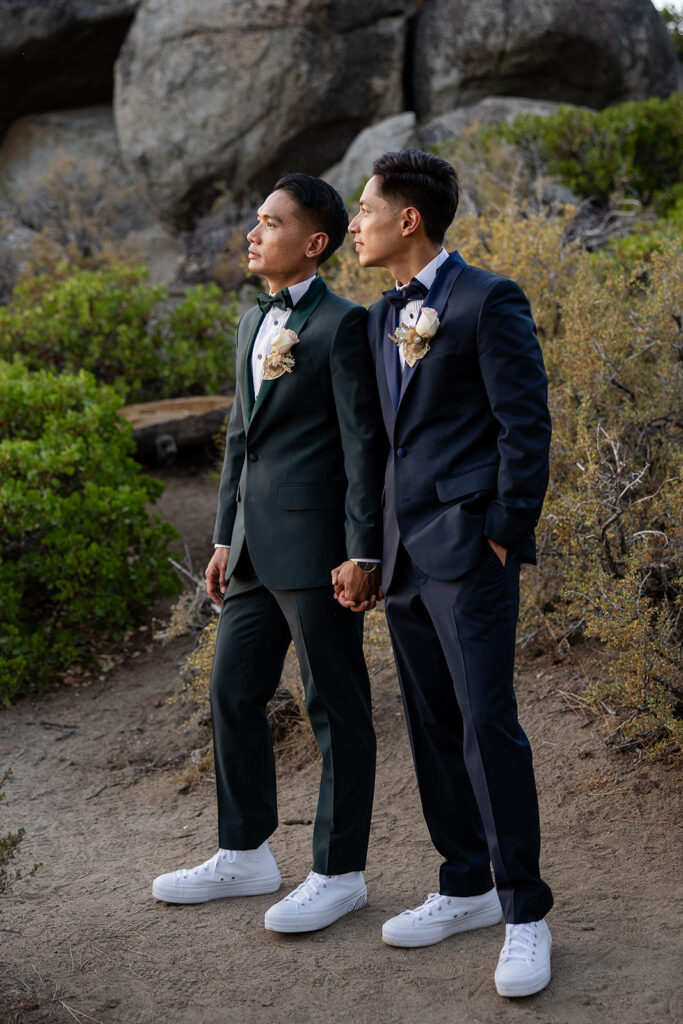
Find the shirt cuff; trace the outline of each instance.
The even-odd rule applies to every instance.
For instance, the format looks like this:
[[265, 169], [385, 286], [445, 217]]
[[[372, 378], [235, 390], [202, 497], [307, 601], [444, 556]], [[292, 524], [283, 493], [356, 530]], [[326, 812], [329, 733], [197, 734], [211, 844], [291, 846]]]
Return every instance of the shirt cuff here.
[[214, 547], [215, 549], [219, 548], [228, 549], [230, 548], [230, 545], [228, 545], [220, 543], [214, 543]]
[[371, 562], [377, 564], [381, 564], [382, 559], [372, 558], [359, 558], [361, 557], [353, 558], [353, 557], [348, 560], [356, 562]]

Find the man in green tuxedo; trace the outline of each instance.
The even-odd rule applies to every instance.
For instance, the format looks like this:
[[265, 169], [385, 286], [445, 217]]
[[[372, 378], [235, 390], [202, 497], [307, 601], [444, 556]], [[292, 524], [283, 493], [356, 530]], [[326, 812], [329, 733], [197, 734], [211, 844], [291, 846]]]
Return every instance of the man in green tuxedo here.
[[265, 928], [285, 932], [313, 931], [366, 904], [364, 876], [374, 786], [375, 748], [368, 676], [362, 649], [362, 619], [335, 601], [331, 576], [363, 607], [373, 607], [380, 588], [381, 496], [387, 448], [366, 327], [367, 311], [330, 291], [316, 271], [343, 241], [349, 220], [341, 198], [326, 182], [299, 173], [283, 176], [258, 211], [258, 223], [249, 233], [249, 270], [265, 278], [270, 288], [242, 318], [237, 331], [236, 392], [228, 429], [214, 536], [216, 548], [206, 572], [208, 593], [221, 607], [210, 690], [218, 802], [219, 851], [199, 867], [163, 874], [153, 881], [153, 894], [165, 902], [192, 903], [223, 897], [274, 892], [280, 885], [280, 873], [266, 842], [277, 826], [275, 767], [266, 707], [278, 684], [286, 651], [292, 639], [299, 659], [309, 718], [322, 754], [322, 775], [313, 838], [313, 869], [303, 883], [266, 913]]

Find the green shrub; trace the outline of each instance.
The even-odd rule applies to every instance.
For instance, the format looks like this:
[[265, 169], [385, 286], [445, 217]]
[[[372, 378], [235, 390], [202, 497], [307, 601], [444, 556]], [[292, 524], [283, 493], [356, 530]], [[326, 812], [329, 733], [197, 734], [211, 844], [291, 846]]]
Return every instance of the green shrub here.
[[676, 197], [671, 191], [680, 183], [683, 164], [683, 93], [679, 92], [666, 99], [627, 102], [598, 112], [572, 107], [563, 107], [548, 117], [523, 115], [510, 124], [488, 129], [492, 133], [510, 141], [525, 150], [531, 163], [543, 162], [548, 170], [581, 197], [591, 198], [604, 205], [613, 193], [633, 195], [646, 205], [656, 199], [663, 210]]
[[90, 374], [57, 375], [49, 371], [31, 372], [21, 365], [0, 362], [0, 700], [7, 701], [17, 689], [41, 685], [53, 674], [115, 638], [158, 597], [176, 592], [179, 584], [167, 561], [167, 545], [176, 535], [172, 528], [149, 514], [147, 507], [163, 489], [161, 483], [142, 475], [131, 455], [133, 445], [130, 428], [116, 413], [120, 402], [117, 392], [96, 382]]
[[236, 316], [235, 305], [221, 306], [219, 288], [215, 285], [189, 288], [183, 301], [172, 307], [165, 287], [147, 283], [145, 269], [117, 267], [92, 271], [62, 268], [61, 276], [42, 274], [25, 280], [16, 287], [9, 305], [0, 309], [0, 358], [20, 358], [30, 370], [52, 367], [68, 373], [86, 369], [99, 380], [117, 388], [122, 400], [131, 402], [163, 397], [219, 391], [234, 377], [234, 336]]

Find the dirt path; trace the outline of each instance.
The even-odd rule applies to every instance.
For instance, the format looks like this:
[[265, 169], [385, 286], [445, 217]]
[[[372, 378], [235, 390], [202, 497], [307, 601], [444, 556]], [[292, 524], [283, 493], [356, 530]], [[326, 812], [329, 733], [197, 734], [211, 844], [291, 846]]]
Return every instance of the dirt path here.
[[[369, 907], [322, 932], [290, 937], [264, 932], [261, 918], [274, 897], [226, 900], [195, 907], [157, 905], [149, 890], [155, 873], [199, 862], [216, 851], [214, 793], [210, 781], [184, 794], [178, 791], [177, 773], [200, 738], [182, 728], [185, 709], [165, 702], [177, 687], [178, 666], [191, 644], [187, 639], [141, 653], [105, 680], [22, 701], [0, 714], [0, 764], [13, 759], [15, 776], [7, 789], [11, 804], [2, 819], [27, 829], [21, 863], [41, 859], [45, 865], [36, 877], [21, 881], [0, 899], [0, 1023], [99, 1021], [105, 1024], [327, 1024], [492, 1024], [503, 1021], [544, 1024], [665, 1024], [683, 1021], [683, 986], [679, 924], [681, 847], [672, 771], [610, 756], [603, 748], [601, 722], [571, 714], [557, 690], [571, 688], [571, 668], [536, 659], [520, 663], [518, 689], [522, 719], [534, 747], [544, 835], [543, 871], [555, 891], [553, 982], [540, 996], [514, 1003], [497, 997], [492, 979], [504, 926], [466, 934], [422, 950], [396, 950], [380, 942], [381, 921], [420, 900], [437, 885], [439, 858], [428, 839], [419, 806], [397, 686], [391, 670], [380, 671], [373, 685], [379, 752], [377, 789], [368, 869]], [[202, 564], [213, 508], [211, 483], [176, 473], [160, 511], [185, 529], [196, 566]], [[281, 824], [271, 843], [283, 875], [282, 894], [302, 880], [310, 866], [311, 825]], [[281, 822], [312, 818], [317, 788], [316, 768], [280, 775]], [[194, 501], [191, 522], [185, 510]]]

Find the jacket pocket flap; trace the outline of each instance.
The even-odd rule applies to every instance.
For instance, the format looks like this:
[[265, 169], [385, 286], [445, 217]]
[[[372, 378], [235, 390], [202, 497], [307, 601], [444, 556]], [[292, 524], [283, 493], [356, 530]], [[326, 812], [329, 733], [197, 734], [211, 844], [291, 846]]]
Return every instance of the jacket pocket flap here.
[[454, 500], [477, 491], [486, 490], [491, 490], [495, 491], [497, 487], [498, 463], [496, 462], [479, 466], [451, 477], [441, 479], [436, 481], [436, 487], [438, 498], [443, 502]]
[[345, 493], [337, 486], [308, 484], [306, 485], [281, 485], [278, 489], [278, 508], [285, 510], [338, 510], [343, 511]]

